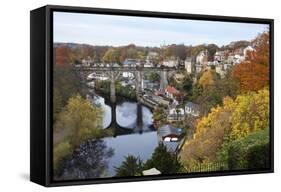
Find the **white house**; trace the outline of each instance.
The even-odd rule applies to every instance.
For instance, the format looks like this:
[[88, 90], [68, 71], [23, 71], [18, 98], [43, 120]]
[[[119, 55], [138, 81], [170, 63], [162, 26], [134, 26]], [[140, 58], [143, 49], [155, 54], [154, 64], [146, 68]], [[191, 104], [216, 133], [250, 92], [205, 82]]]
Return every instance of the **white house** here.
[[184, 110], [183, 108], [171, 108], [168, 113], [167, 120], [170, 122], [179, 121], [184, 120], [185, 115]]
[[134, 78], [134, 74], [131, 72], [122, 72], [122, 77], [125, 78], [133, 79]]
[[185, 63], [184, 61], [185, 65], [185, 68], [188, 74], [191, 74], [193, 72], [192, 65], [192, 59], [190, 58], [186, 58]]
[[93, 62], [91, 58], [90, 57], [86, 57], [88, 58], [82, 59], [82, 65], [87, 67], [91, 65]]
[[110, 79], [108, 77], [108, 76], [103, 73], [99, 73], [96, 72], [92, 73], [91, 74], [87, 76], [87, 80], [101, 80], [102, 81]]
[[256, 50], [251, 46], [247, 46], [247, 47], [243, 49], [243, 53], [244, 57], [246, 57], [248, 52], [251, 52]]
[[196, 63], [204, 65], [207, 63], [208, 59], [208, 50], [204, 50], [202, 51], [197, 55], [196, 59]]
[[194, 104], [193, 102], [187, 102], [185, 106], [185, 111], [186, 115], [191, 115], [196, 117], [199, 116], [200, 113], [199, 106], [198, 104]]
[[144, 65], [144, 67], [153, 67], [153, 63], [147, 62], [145, 62]]
[[225, 52], [223, 51], [216, 51], [215, 55], [214, 56], [214, 61], [218, 61], [216, 62], [220, 63], [225, 60]]
[[179, 65], [179, 60], [175, 59], [171, 59], [169, 60], [162, 61], [164, 62], [161, 64], [167, 67], [178, 67]]
[[200, 73], [203, 69], [203, 66], [200, 64], [196, 64], [195, 67], [195, 71], [196, 73]]
[[158, 59], [159, 55], [157, 52], [150, 51], [147, 55], [146, 59], [148, 63], [149, 62], [150, 62], [156, 59]]
[[232, 59], [234, 59], [233, 62], [234, 66], [236, 64], [238, 64], [245, 60], [245, 57], [237, 54], [233, 56], [235, 57]]

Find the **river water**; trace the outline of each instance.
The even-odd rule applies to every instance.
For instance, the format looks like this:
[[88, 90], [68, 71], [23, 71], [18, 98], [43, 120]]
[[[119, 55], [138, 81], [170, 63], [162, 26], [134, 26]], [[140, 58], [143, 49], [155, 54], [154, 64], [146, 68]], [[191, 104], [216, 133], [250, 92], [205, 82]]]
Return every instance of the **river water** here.
[[[115, 168], [121, 165], [127, 155], [131, 155], [138, 157], [143, 161], [145, 161], [150, 158], [154, 150], [159, 144], [157, 133], [153, 127], [152, 122], [153, 124], [152, 114], [151, 110], [145, 106], [141, 106], [143, 116], [142, 121], [143, 129], [143, 133], [136, 132], [132, 132], [132, 134], [122, 135], [95, 140], [89, 140], [81, 145], [72, 155], [63, 161], [61, 170], [59, 176], [56, 176], [57, 181], [58, 180], [85, 179], [90, 178], [111, 177], [115, 176]], [[130, 130], [136, 128], [137, 114], [137, 102], [126, 102], [117, 103], [116, 110], [116, 120], [119, 125]], [[101, 106], [104, 112], [103, 127], [106, 128], [111, 124], [111, 107], [105, 104], [105, 99], [99, 96], [95, 96], [92, 101], [96, 105]]]

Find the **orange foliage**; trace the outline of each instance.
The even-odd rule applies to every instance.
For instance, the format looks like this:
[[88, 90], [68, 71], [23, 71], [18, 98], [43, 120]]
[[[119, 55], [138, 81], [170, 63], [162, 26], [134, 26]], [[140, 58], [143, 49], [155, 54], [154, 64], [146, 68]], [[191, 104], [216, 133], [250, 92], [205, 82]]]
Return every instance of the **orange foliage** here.
[[55, 55], [55, 65], [62, 66], [68, 66], [70, 63], [71, 53], [71, 49], [66, 46], [61, 46], [63, 47], [58, 47], [54, 49]]
[[255, 51], [247, 53], [246, 60], [240, 64], [239, 64], [235, 66], [232, 73], [234, 78], [236, 78], [240, 84], [240, 88], [242, 92], [249, 91], [257, 91], [263, 88], [264, 87], [269, 85], [269, 62], [270, 64], [269, 58], [270, 60], [269, 53], [270, 55], [269, 48], [269, 36], [268, 32], [265, 32], [257, 37], [253, 42], [255, 46]]

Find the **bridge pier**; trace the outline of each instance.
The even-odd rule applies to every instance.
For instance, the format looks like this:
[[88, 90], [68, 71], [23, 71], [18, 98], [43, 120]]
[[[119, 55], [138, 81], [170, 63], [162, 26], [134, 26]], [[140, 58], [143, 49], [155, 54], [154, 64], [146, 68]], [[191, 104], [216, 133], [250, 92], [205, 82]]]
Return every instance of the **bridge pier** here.
[[167, 76], [167, 71], [166, 70], [162, 70], [160, 73], [160, 89], [163, 90], [167, 87], [168, 83]]
[[116, 97], [115, 84], [115, 80], [113, 79], [111, 79], [110, 84], [110, 99], [111, 103], [116, 103]]
[[135, 87], [136, 85], [136, 94], [137, 100], [139, 100], [139, 96], [140, 97], [142, 93], [143, 83], [142, 84], [143, 75], [142, 71], [136, 71], [135, 74], [136, 82]]
[[116, 105], [115, 103], [111, 103], [111, 128], [112, 128], [114, 133], [113, 134], [114, 138], [115, 137], [118, 135], [117, 130], [116, 114]]
[[142, 107], [140, 102], [138, 102], [137, 105], [137, 116], [136, 127], [140, 134], [141, 133], [143, 132], [143, 118], [142, 118], [143, 116], [142, 111]]

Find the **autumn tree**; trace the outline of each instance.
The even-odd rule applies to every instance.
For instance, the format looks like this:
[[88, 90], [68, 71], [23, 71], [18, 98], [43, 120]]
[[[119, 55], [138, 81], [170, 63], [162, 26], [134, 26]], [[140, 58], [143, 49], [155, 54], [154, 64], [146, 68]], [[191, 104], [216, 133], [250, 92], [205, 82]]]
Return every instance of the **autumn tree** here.
[[59, 114], [56, 121], [54, 125], [53, 139], [54, 145], [54, 163], [56, 167], [59, 161], [66, 155], [70, 153], [74, 149], [82, 142], [90, 138], [97, 138], [101, 137], [106, 134], [102, 128], [102, 112], [100, 108], [95, 107], [88, 101], [84, 99], [79, 95], [69, 99], [68, 103]]
[[215, 82], [218, 78], [218, 74], [215, 74], [217, 73], [213, 70], [208, 70], [204, 72], [200, 78], [198, 84], [204, 88], [202, 89], [206, 89], [209, 85], [210, 86], [214, 85]]
[[202, 117], [202, 119], [198, 121], [193, 139], [186, 142], [183, 147], [180, 154], [181, 159], [188, 168], [192, 167], [198, 163], [201, 163], [213, 161], [216, 159], [216, 153], [221, 146], [225, 140], [225, 136], [229, 134], [231, 126], [230, 116], [232, 112], [234, 107], [234, 101], [228, 97], [224, 99], [224, 105], [212, 109], [210, 113], [206, 117]]
[[269, 127], [269, 111], [270, 113], [269, 106], [270, 108], [269, 101], [269, 89], [264, 89], [257, 92], [250, 92], [246, 94], [240, 95], [236, 98], [235, 103], [236, 107], [231, 116], [232, 126], [230, 137], [233, 140], [243, 137], [247, 136], [249, 133], [264, 129]]
[[229, 142], [244, 138], [250, 134], [265, 129], [269, 127], [269, 89], [264, 89], [257, 92], [249, 92], [242, 95], [238, 95], [236, 99], [233, 99], [229, 97], [224, 98], [223, 105], [212, 108], [210, 113], [199, 120], [193, 138], [185, 143], [183, 147], [180, 155], [186, 166], [192, 166], [197, 163], [202, 163], [216, 160], [216, 154], [225, 142]]
[[233, 70], [233, 75], [239, 82], [241, 91], [243, 92], [250, 91], [257, 91], [269, 85], [269, 58], [270, 60], [269, 53], [270, 55], [269, 48], [269, 32], [265, 32], [261, 34], [252, 42], [255, 46], [255, 51], [249, 52], [247, 53], [245, 61], [235, 66]]
[[103, 62], [105, 63], [109, 63], [111, 64], [115, 63], [119, 63], [120, 59], [120, 50], [115, 48], [109, 48], [105, 53], [102, 59]]
[[60, 66], [66, 66], [70, 65], [71, 60], [72, 56], [72, 54], [73, 54], [71, 49], [67, 46], [59, 46], [61, 47], [54, 48], [55, 64], [55, 65]]

